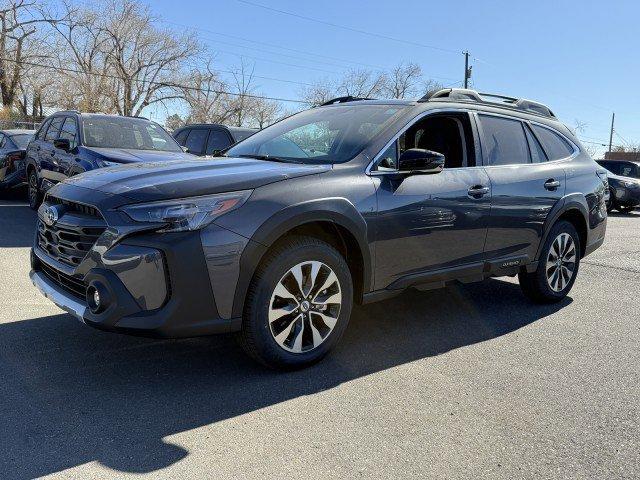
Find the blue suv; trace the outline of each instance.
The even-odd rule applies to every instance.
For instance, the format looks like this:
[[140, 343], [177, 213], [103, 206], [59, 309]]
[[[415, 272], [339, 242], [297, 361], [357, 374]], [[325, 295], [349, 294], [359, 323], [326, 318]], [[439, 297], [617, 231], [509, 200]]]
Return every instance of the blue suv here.
[[186, 153], [178, 143], [158, 124], [142, 117], [133, 117], [99, 114], [89, 114], [76, 111], [61, 111], [47, 118], [41, 126], [26, 151], [26, 170], [28, 179], [29, 203], [32, 209], [37, 209], [42, 200], [43, 194], [53, 185], [67, 178], [83, 172], [103, 167], [131, 163], [195, 159], [193, 155]]

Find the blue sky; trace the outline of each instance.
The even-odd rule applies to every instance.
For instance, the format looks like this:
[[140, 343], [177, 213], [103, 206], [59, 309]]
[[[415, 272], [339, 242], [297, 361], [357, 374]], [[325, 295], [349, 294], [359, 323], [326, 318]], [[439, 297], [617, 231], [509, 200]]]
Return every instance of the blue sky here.
[[[171, 28], [182, 29], [181, 25], [192, 26], [215, 53], [219, 69], [236, 68], [243, 54], [246, 62], [255, 63], [255, 75], [308, 83], [320, 78], [338, 78], [348, 68], [391, 67], [403, 61], [419, 63], [425, 74], [445, 84], [460, 82], [464, 72], [462, 51], [468, 49], [472, 54], [473, 86], [478, 90], [528, 98], [546, 103], [570, 127], [577, 120], [587, 125], [580, 137], [585, 140], [608, 143], [611, 112], [616, 111], [616, 133], [613, 144], [640, 144], [640, 96], [637, 88], [640, 69], [638, 61], [640, 2], [537, 1], [430, 1], [426, 0], [349, 2], [344, 0], [303, 1], [297, 0], [250, 0], [254, 3], [304, 16], [413, 43], [394, 41], [287, 15], [236, 0], [154, 0], [147, 3]], [[273, 80], [258, 79], [256, 83], [263, 94], [298, 99], [302, 86]]]

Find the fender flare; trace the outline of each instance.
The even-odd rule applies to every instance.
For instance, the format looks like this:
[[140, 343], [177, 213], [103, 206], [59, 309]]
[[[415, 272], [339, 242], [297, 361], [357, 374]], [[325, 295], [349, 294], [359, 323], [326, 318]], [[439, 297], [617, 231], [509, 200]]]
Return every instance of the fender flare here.
[[263, 256], [274, 243], [287, 232], [294, 228], [305, 224], [322, 221], [329, 222], [346, 229], [352, 234], [356, 241], [363, 260], [363, 289], [366, 293], [371, 288], [372, 266], [372, 257], [369, 249], [367, 223], [352, 203], [343, 198], [327, 198], [329, 199], [314, 200], [293, 205], [280, 210], [264, 222], [255, 232], [243, 252], [240, 261], [240, 272], [235, 292], [232, 312], [232, 316], [241, 317], [248, 288], [255, 271]]
[[[535, 257], [535, 261], [538, 261], [543, 247], [551, 229], [561, 216], [569, 211], [577, 211], [582, 215], [588, 230], [589, 226], [589, 211], [587, 202], [584, 196], [580, 193], [572, 193], [562, 198], [552, 209], [547, 217], [544, 224], [543, 235], [540, 241]], [[584, 254], [584, 251], [580, 253]]]

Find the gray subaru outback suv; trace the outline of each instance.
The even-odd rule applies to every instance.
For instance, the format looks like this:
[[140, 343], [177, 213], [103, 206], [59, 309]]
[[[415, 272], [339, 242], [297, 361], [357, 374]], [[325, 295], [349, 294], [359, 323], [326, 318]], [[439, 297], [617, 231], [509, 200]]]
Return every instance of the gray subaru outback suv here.
[[591, 159], [574, 136], [545, 105], [526, 100], [477, 93], [471, 90], [447, 89], [431, 93], [417, 101], [389, 101], [342, 98], [292, 116], [256, 133], [213, 160], [167, 161], [105, 168], [73, 177], [49, 189], [38, 212], [38, 225], [31, 257], [33, 283], [55, 303], [94, 328], [137, 335], [183, 337], [235, 331], [248, 354], [270, 367], [297, 368], [317, 361], [336, 345], [347, 326], [353, 304], [385, 299], [409, 288], [434, 289], [452, 282], [518, 275], [524, 293], [522, 309], [529, 308], [525, 296], [536, 302], [557, 302], [568, 294], [578, 274], [580, 260], [603, 244], [606, 226], [606, 172]]

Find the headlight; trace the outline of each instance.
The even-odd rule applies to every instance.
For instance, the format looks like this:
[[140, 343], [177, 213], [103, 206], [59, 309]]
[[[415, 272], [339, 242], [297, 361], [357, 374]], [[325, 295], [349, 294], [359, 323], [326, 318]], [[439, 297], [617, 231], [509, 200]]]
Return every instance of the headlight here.
[[204, 227], [223, 214], [240, 207], [249, 197], [252, 191], [246, 190], [235, 192], [163, 201], [132, 205], [120, 208], [132, 219], [139, 222], [161, 223], [168, 224], [159, 231], [164, 232], [171, 232], [197, 230]]

